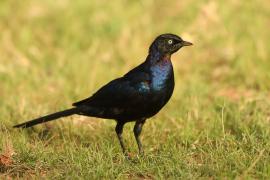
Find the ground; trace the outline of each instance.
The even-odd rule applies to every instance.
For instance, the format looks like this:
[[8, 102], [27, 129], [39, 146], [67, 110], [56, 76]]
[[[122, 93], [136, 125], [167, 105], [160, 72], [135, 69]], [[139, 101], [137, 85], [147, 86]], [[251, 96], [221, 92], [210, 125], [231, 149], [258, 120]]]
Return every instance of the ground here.
[[[79, 0], [75, 1], [61, 0], [56, 1], [50, 0], [43, 1], [27, 0], [22, 1], [12, 0], [1, 0], [0, 5], [0, 113], [0, 178], [22, 177], [26, 179], [38, 177], [63, 179], [69, 177], [73, 178], [160, 179], [174, 178], [192, 179], [201, 177], [210, 178], [268, 179], [270, 175], [270, 60], [270, 36], [269, 31], [270, 1], [265, 0], [243, 1], [228, 0], [210, 1], [172, 1], [153, 0], [137, 1], [118, 0], [114, 1], [97, 0], [93, 1]], [[147, 54], [149, 45], [156, 36], [167, 32], [178, 34], [185, 40], [193, 42], [194, 46], [182, 49], [172, 57], [174, 66], [176, 83], [175, 90], [171, 100], [161, 112], [146, 122], [142, 135], [145, 152], [144, 156], [137, 156], [137, 147], [132, 133], [133, 123], [129, 123], [124, 129], [124, 138], [133, 156], [133, 160], [126, 160], [123, 156], [114, 131], [115, 121], [75, 116], [66, 118], [25, 130], [12, 129], [13, 125], [45, 114], [70, 107], [72, 103], [89, 96], [108, 81], [120, 76], [143, 61]]]

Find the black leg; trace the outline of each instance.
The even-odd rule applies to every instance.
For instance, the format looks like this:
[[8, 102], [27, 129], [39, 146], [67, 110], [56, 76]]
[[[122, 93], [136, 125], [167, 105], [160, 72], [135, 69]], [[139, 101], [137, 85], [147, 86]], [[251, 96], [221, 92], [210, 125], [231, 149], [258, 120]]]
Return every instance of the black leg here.
[[122, 135], [124, 124], [122, 123], [117, 122], [117, 126], [116, 124], [115, 130], [117, 134], [118, 139], [119, 141], [124, 154], [126, 155], [127, 151], [126, 153], [126, 149], [124, 145]]
[[142, 154], [143, 154], [143, 151], [142, 144], [139, 137], [141, 133], [143, 125], [144, 125], [146, 119], [142, 119], [137, 121], [136, 122], [134, 128], [134, 135], [139, 149], [139, 153]]

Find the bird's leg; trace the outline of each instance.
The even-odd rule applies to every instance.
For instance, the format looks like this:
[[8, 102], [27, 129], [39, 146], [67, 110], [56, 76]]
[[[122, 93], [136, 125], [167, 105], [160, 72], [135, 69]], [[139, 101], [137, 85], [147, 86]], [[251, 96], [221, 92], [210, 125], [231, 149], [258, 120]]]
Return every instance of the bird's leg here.
[[143, 150], [141, 141], [139, 136], [140, 136], [142, 129], [142, 128], [144, 124], [146, 119], [139, 119], [141, 120], [137, 120], [135, 124], [134, 129], [133, 128], [135, 138], [139, 149], [139, 154], [143, 154]]
[[122, 135], [124, 124], [122, 123], [117, 122], [117, 124], [115, 128], [116, 133], [122, 149], [124, 154], [126, 155], [127, 154], [126, 149], [124, 145]]

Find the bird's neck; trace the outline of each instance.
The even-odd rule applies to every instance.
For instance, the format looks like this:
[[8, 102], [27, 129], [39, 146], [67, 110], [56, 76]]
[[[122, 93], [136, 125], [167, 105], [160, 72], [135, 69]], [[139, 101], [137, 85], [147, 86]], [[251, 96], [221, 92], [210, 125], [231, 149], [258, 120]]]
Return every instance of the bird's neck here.
[[171, 55], [166, 54], [162, 54], [158, 52], [154, 52], [156, 53], [149, 53], [147, 60], [150, 65], [150, 72], [152, 79], [152, 83], [151, 85], [153, 89], [159, 91], [163, 89], [166, 89], [169, 85], [174, 83], [173, 67], [171, 61]]
[[153, 51], [155, 52], [150, 52], [147, 59], [152, 65], [161, 63], [171, 63], [171, 54], [165, 53], [161, 53], [158, 51]]

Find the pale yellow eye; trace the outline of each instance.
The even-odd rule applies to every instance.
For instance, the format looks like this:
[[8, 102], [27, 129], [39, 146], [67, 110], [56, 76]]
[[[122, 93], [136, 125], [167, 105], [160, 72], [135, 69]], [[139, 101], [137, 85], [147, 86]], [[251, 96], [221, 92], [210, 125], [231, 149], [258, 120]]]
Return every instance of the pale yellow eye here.
[[174, 41], [170, 39], [169, 41], [168, 39], [168, 44], [172, 44], [173, 42]]

